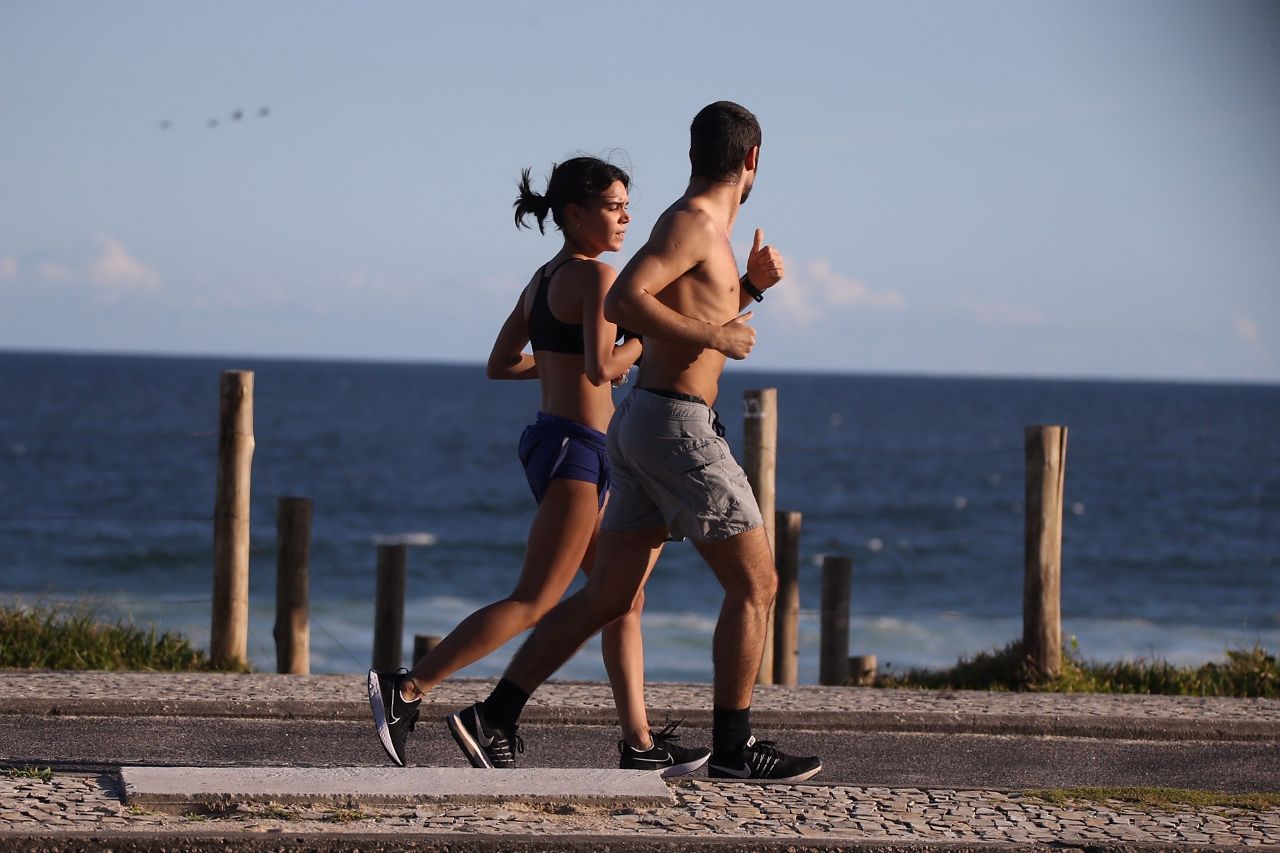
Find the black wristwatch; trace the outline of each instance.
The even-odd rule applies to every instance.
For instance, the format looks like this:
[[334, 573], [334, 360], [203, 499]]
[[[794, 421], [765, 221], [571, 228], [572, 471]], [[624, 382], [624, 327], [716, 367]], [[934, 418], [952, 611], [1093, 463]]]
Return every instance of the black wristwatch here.
[[744, 274], [740, 279], [740, 286], [757, 302], [763, 302], [763, 292], [754, 287], [749, 280], [748, 275]]

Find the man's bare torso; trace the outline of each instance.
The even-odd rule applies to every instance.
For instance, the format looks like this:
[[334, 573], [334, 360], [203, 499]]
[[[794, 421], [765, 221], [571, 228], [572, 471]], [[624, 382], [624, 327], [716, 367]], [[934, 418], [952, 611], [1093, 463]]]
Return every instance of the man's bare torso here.
[[[658, 301], [672, 310], [693, 320], [721, 327], [739, 314], [740, 298], [738, 270], [727, 231], [714, 223], [714, 212], [707, 209], [697, 197], [680, 199], [663, 213], [654, 227], [655, 236], [661, 229], [672, 229], [671, 238], [679, 240], [683, 231], [695, 231], [697, 225], [712, 231], [706, 259], [680, 276], [657, 295]], [[695, 395], [713, 405], [718, 395], [718, 382], [726, 360], [725, 355], [714, 349], [697, 347], [666, 339], [650, 337], [645, 339], [638, 383], [639, 387], [669, 390]], [[688, 235], [690, 239], [708, 239], [702, 232]]]

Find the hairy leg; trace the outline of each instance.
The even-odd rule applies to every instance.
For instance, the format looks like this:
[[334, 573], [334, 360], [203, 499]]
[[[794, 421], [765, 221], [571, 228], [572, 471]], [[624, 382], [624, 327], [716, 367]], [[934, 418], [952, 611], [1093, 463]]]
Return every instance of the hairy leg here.
[[740, 709], [749, 707], [762, 656], [768, 616], [773, 604], [777, 583], [776, 571], [764, 530], [758, 527], [720, 541], [698, 544], [697, 548], [714, 572], [725, 593], [713, 641], [714, 683], [714, 704], [719, 708]]
[[595, 633], [632, 610], [666, 538], [666, 528], [660, 526], [638, 531], [602, 531], [597, 540], [594, 569], [585, 587], [561, 603], [543, 618], [507, 668], [505, 677], [530, 695], [558, 669]]
[[409, 694], [416, 683], [417, 695], [425, 693], [458, 670], [484, 657], [508, 641], [536, 624], [561, 598], [582, 563], [596, 528], [598, 513], [597, 491], [594, 484], [576, 480], [558, 479], [551, 482], [534, 518], [528, 538], [524, 564], [518, 583], [510, 595], [471, 614], [429, 653], [414, 664], [406, 690]]

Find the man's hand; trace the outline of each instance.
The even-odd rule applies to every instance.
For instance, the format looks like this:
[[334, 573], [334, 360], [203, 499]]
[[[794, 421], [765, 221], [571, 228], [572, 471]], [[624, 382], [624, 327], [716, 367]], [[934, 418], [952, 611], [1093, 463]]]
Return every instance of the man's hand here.
[[756, 333], [755, 329], [747, 324], [753, 313], [749, 311], [734, 318], [716, 330], [712, 342], [713, 348], [730, 358], [737, 360], [744, 359], [755, 345]]
[[775, 284], [783, 278], [784, 272], [783, 260], [779, 252], [771, 246], [763, 245], [764, 236], [762, 229], [756, 228], [753, 245], [748, 257], [746, 274], [751, 284], [758, 290], [763, 291]]

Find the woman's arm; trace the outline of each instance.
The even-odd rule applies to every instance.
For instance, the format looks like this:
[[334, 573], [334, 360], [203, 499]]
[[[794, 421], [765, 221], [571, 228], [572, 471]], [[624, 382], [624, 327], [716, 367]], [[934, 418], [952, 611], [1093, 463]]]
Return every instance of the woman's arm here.
[[615, 271], [607, 264], [597, 262], [590, 264], [581, 264], [583, 277], [581, 284], [584, 334], [585, 375], [592, 384], [599, 386], [619, 378], [640, 357], [642, 345], [639, 339], [630, 339], [616, 346], [617, 326], [604, 317], [604, 300], [616, 276]]
[[530, 339], [523, 307], [524, 291], [499, 332], [494, 344], [487, 363], [486, 374], [489, 379], [522, 380], [539, 378], [534, 355], [522, 351]]

